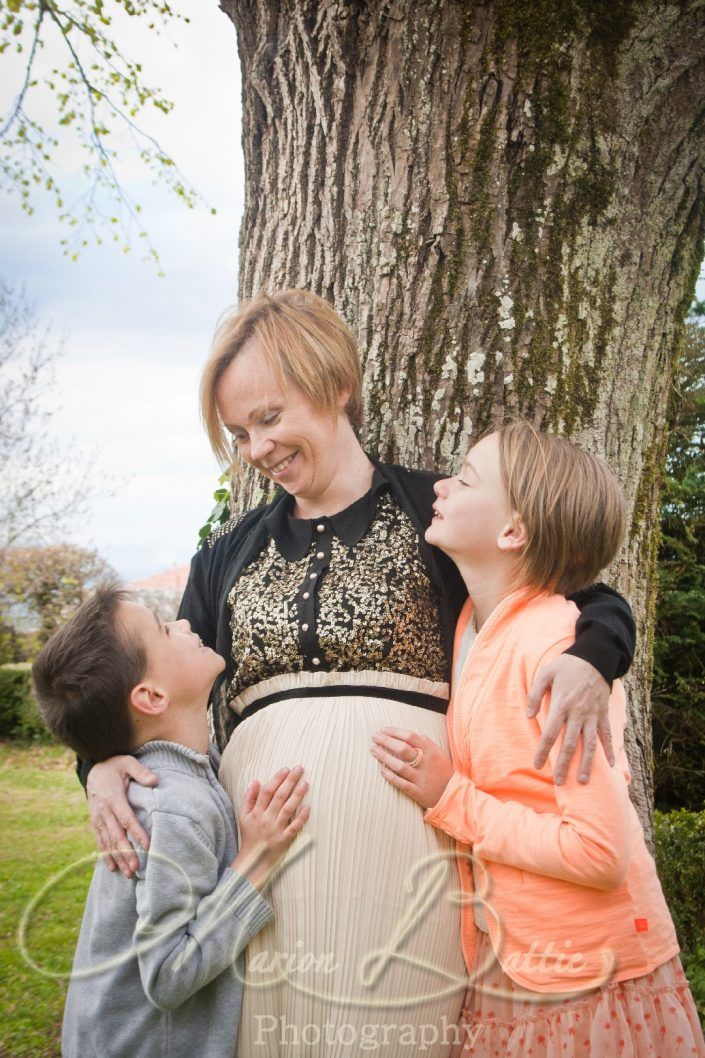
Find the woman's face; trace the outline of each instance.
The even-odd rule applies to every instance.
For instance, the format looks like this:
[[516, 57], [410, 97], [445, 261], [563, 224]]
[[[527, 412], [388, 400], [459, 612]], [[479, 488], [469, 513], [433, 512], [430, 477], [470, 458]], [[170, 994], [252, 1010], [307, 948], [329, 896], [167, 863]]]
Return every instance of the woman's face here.
[[216, 392], [217, 405], [223, 423], [233, 436], [241, 458], [294, 496], [309, 499], [322, 497], [339, 468], [341, 431], [349, 435], [349, 423], [344, 410], [349, 394], [341, 394], [337, 413], [333, 415], [316, 407], [294, 382], [287, 382], [284, 389], [271, 367], [257, 338], [253, 338], [238, 354], [223, 374]]

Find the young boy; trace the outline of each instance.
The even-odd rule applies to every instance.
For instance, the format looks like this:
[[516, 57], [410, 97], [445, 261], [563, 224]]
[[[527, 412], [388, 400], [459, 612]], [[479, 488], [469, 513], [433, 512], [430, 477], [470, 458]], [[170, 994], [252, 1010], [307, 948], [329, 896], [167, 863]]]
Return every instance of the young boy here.
[[51, 731], [84, 758], [99, 761], [117, 753], [132, 752], [159, 778], [152, 789], [132, 783], [129, 800], [151, 840], [148, 854], [139, 849], [140, 867], [131, 881], [97, 863], [88, 896], [65, 1007], [62, 1044], [64, 1058], [154, 1058], [158, 1055], [233, 1058], [242, 1002], [243, 952], [250, 939], [270, 920], [273, 912], [258, 890], [308, 817], [302, 768], [280, 770], [265, 786], [252, 782], [238, 819], [242, 838], [239, 853], [231, 804], [216, 779], [208, 757], [207, 698], [214, 679], [223, 668], [223, 659], [201, 643], [185, 620], [164, 624], [113, 584], [102, 587], [45, 646], [34, 663], [33, 674], [39, 706]]

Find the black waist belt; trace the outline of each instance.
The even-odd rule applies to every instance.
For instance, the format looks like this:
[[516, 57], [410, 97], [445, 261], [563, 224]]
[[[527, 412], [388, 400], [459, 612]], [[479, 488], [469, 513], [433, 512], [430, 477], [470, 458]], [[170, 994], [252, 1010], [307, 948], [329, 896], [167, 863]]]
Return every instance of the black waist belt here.
[[337, 684], [329, 686], [302, 686], [266, 695], [246, 707], [241, 714], [242, 721], [270, 704], [288, 699], [314, 697], [362, 696], [388, 699], [431, 710], [435, 712], [445, 714], [447, 710], [448, 702], [445, 698], [419, 692], [388, 688], [382, 686]]

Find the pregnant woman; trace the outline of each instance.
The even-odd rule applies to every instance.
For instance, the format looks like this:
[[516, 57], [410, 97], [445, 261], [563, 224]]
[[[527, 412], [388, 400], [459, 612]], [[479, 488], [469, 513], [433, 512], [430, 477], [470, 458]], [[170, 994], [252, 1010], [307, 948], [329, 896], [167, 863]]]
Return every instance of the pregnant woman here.
[[[453, 629], [466, 592], [447, 557], [425, 544], [423, 533], [431, 520], [435, 475], [382, 464], [366, 455], [356, 437], [361, 409], [361, 373], [355, 341], [338, 315], [322, 299], [301, 290], [258, 297], [221, 325], [202, 380], [202, 413], [215, 454], [229, 464], [234, 443], [241, 459], [281, 487], [269, 505], [249, 511], [214, 532], [194, 559], [180, 612], [204, 641], [227, 659], [227, 669], [213, 693], [212, 712], [216, 738], [224, 752], [219, 775], [237, 808], [251, 777], [301, 763], [312, 790], [309, 835], [296, 843], [269, 893], [275, 921], [251, 943], [238, 1053], [244, 1058], [280, 1055], [348, 1055], [377, 1046], [389, 1058], [422, 1051], [437, 1058], [448, 1055], [464, 989], [463, 961], [458, 940], [460, 908], [451, 898], [458, 886], [451, 839], [425, 824], [420, 808], [384, 781], [368, 751], [371, 735], [382, 726], [414, 728], [447, 751], [445, 723]], [[589, 701], [592, 714], [583, 737], [589, 755], [609, 692], [608, 682], [629, 667], [634, 628], [627, 603], [605, 587], [581, 593], [576, 646], [546, 674], [553, 682], [554, 709], [571, 714], [563, 746], [569, 757]], [[106, 790], [133, 766], [122, 761], [96, 767], [88, 778], [95, 819], [104, 847], [117, 843], [114, 812], [128, 822], [128, 809]], [[586, 661], [605, 656], [600, 676]]]

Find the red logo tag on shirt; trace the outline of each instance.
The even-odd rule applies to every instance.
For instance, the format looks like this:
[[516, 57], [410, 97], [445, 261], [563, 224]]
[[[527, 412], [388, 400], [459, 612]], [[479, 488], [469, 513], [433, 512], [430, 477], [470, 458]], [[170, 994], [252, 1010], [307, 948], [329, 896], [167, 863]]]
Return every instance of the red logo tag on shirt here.
[[648, 931], [649, 927], [648, 924], [648, 920], [645, 918], [636, 918], [635, 921], [636, 932], [643, 932]]

